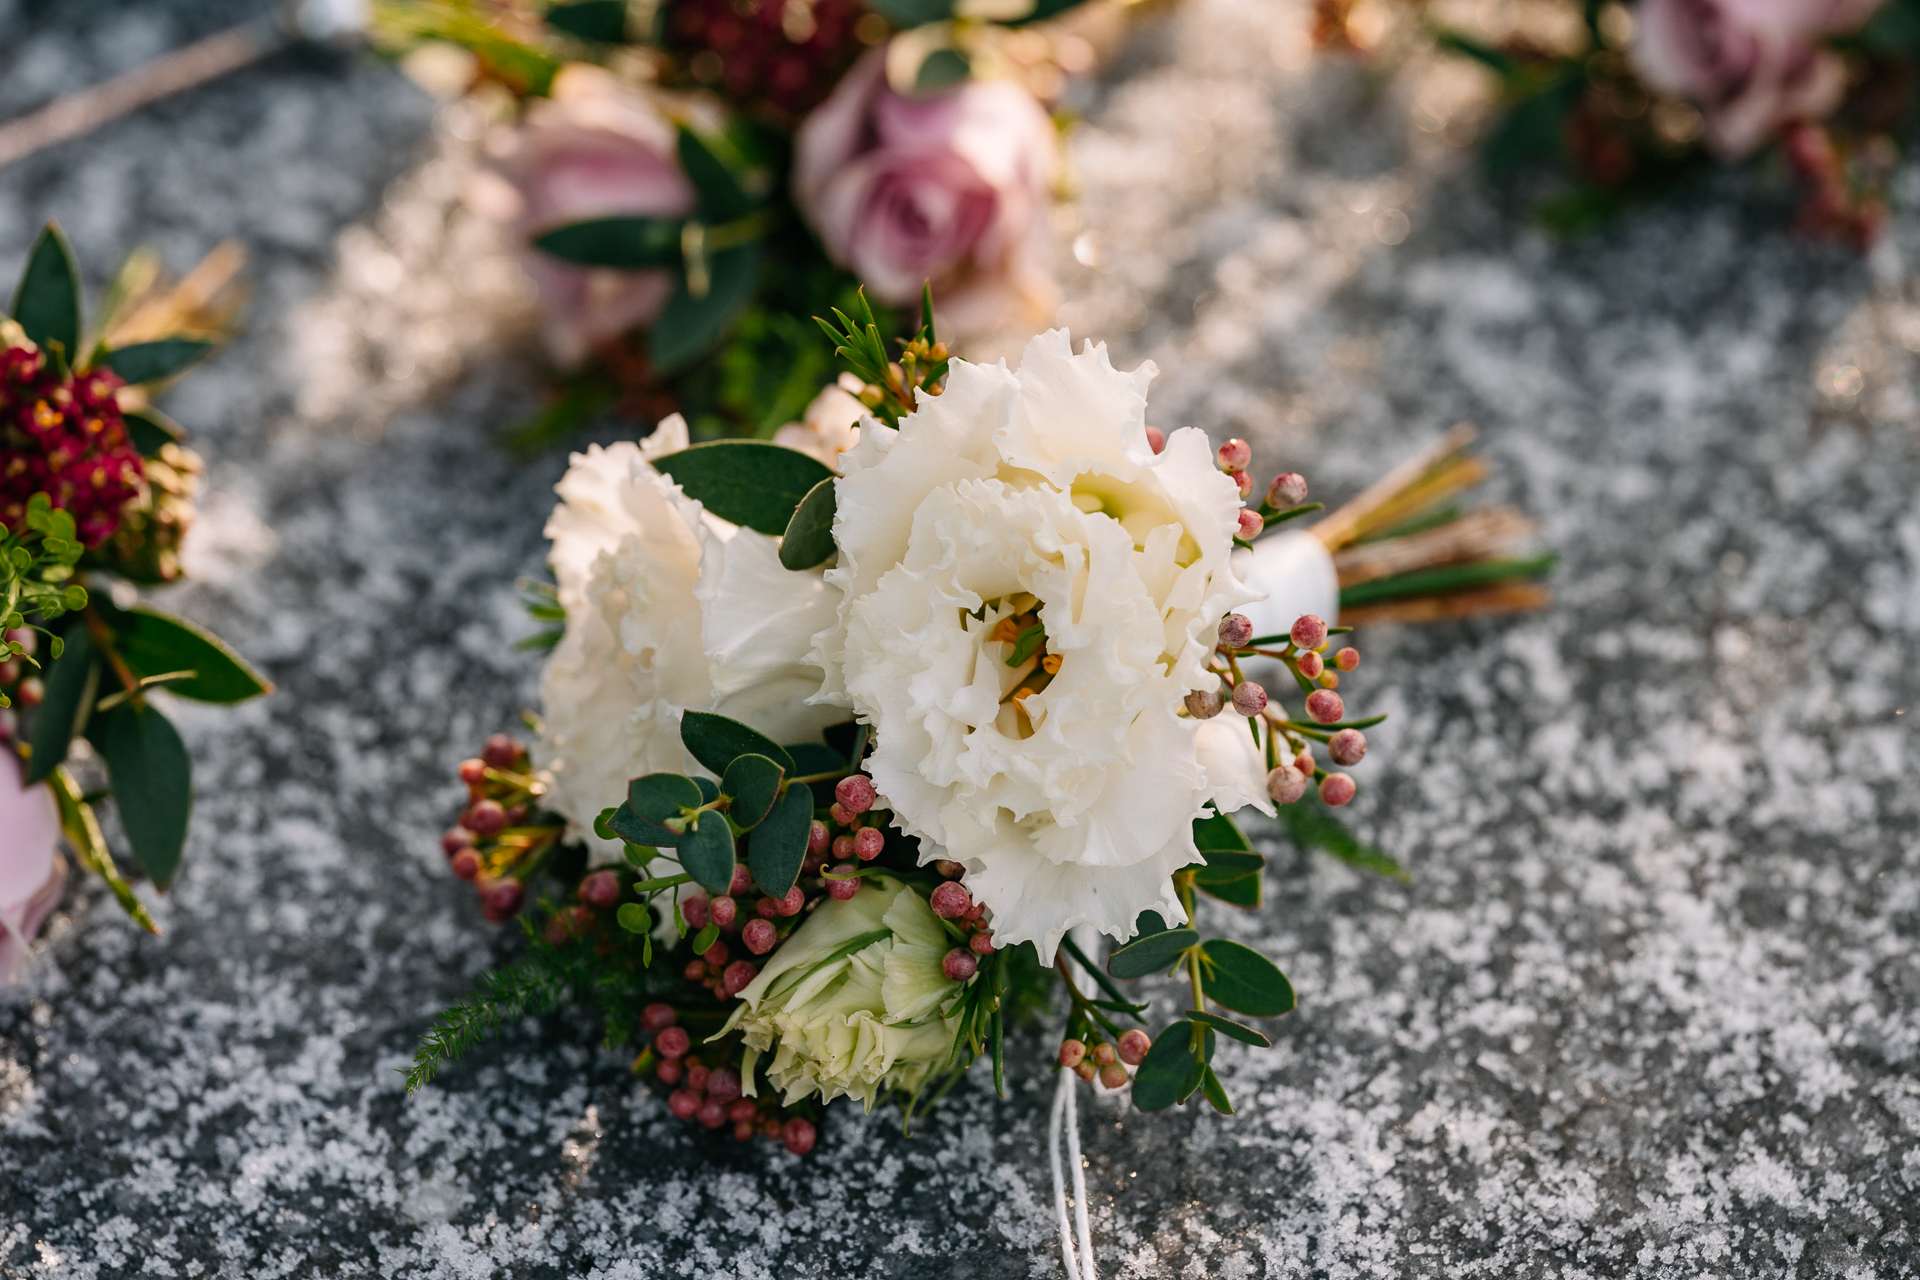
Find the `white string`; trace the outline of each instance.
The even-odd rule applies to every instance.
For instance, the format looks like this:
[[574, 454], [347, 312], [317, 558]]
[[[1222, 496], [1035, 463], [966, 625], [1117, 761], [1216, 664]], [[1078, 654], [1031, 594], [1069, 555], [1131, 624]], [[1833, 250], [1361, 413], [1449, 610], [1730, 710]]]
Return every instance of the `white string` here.
[[[1063, 1067], [1059, 1071], [1059, 1078], [1051, 1114], [1049, 1132], [1049, 1152], [1055, 1197], [1057, 1222], [1067, 1280], [1098, 1280], [1091, 1241], [1085, 1178], [1078, 1133], [1075, 1071]], [[1065, 1180], [1062, 1173], [1062, 1143], [1064, 1129], [1066, 1157], [1072, 1169], [1073, 1221], [1070, 1228]], [[1075, 1237], [1077, 1231], [1078, 1256], [1076, 1260]]]

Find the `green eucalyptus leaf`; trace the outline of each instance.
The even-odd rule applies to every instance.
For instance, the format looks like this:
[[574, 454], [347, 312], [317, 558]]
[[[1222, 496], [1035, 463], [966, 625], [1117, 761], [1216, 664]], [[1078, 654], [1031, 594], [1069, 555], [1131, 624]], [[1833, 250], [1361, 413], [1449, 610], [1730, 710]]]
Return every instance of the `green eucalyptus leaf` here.
[[691, 945], [694, 953], [703, 953], [712, 947], [719, 937], [720, 929], [717, 924], [710, 922], [695, 935]]
[[682, 742], [699, 763], [716, 774], [724, 775], [731, 762], [741, 755], [756, 754], [766, 757], [788, 772], [793, 772], [793, 761], [780, 746], [741, 722], [714, 713], [686, 711], [681, 719]]
[[127, 703], [103, 714], [88, 734], [105, 756], [117, 814], [138, 861], [154, 886], [163, 891], [169, 887], [180, 864], [192, 803], [191, 760], [179, 735], [170, 722], [152, 706]]
[[1252, 847], [1245, 835], [1231, 817], [1223, 814], [1215, 814], [1206, 818], [1195, 820], [1192, 825], [1195, 847], [1204, 854], [1220, 851], [1250, 852]]
[[683, 125], [679, 131], [678, 152], [682, 168], [697, 192], [701, 216], [711, 222], [726, 222], [748, 215], [759, 202], [748, 189], [753, 183], [748, 174], [749, 164], [724, 135], [709, 135]]
[[1412, 876], [1392, 858], [1381, 851], [1360, 841], [1345, 825], [1322, 806], [1298, 803], [1280, 808], [1280, 816], [1290, 835], [1303, 846], [1318, 849], [1352, 866], [1403, 882], [1411, 882]]
[[720, 794], [730, 797], [728, 816], [736, 826], [743, 830], [754, 828], [765, 819], [779, 797], [785, 770], [766, 756], [750, 753], [734, 758], [727, 766], [719, 785]]
[[702, 804], [711, 804], [719, 798], [721, 791], [719, 783], [714, 779], [704, 776], [697, 776], [692, 779], [702, 795]]
[[570, 0], [570, 2], [552, 4], [545, 11], [544, 20], [551, 28], [582, 39], [601, 43], [616, 44], [625, 41], [627, 21], [627, 0]]
[[1231, 1101], [1217, 1075], [1210, 1064], [1202, 1067], [1201, 1090], [1208, 1101], [1220, 1114], [1227, 1115], [1235, 1114]]
[[100, 664], [85, 626], [72, 626], [67, 633], [65, 648], [46, 673], [44, 698], [34, 718], [31, 757], [25, 780], [30, 785], [44, 780], [65, 761], [72, 738], [84, 724], [98, 687]]
[[1184, 1104], [1202, 1084], [1213, 1054], [1215, 1039], [1213, 1031], [1201, 1024], [1199, 1042], [1196, 1048], [1189, 1038], [1189, 1049], [1190, 1057], [1187, 1070], [1177, 1093], [1177, 1101]]
[[679, 817], [684, 810], [698, 808], [704, 803], [700, 789], [693, 780], [683, 775], [662, 772], [645, 775], [630, 781], [627, 801], [612, 814], [606, 823], [618, 837], [635, 844], [672, 848], [679, 844], [683, 837], [665, 825], [668, 820]]
[[1296, 1004], [1295, 994], [1288, 979], [1271, 960], [1245, 945], [1226, 939], [1210, 939], [1202, 945], [1204, 985], [1207, 996], [1221, 1006], [1252, 1017], [1275, 1017], [1292, 1011]]
[[1264, 906], [1264, 874], [1257, 873], [1224, 881], [1203, 881], [1196, 878], [1195, 887], [1200, 891], [1216, 899], [1244, 909], [1257, 909]]
[[680, 263], [682, 228], [681, 220], [633, 216], [618, 216], [585, 220], [551, 227], [532, 238], [533, 247], [553, 257], [582, 266], [631, 270], [670, 267]]
[[833, 525], [836, 512], [836, 493], [833, 476], [828, 476], [817, 483], [802, 499], [785, 528], [779, 552], [782, 565], [791, 570], [800, 571], [815, 567], [835, 554], [836, 548], [833, 537]]
[[1198, 932], [1189, 927], [1156, 933], [1113, 951], [1107, 960], [1107, 971], [1113, 976], [1125, 979], [1138, 978], [1166, 971], [1178, 961], [1184, 951], [1199, 940]]
[[[755, 295], [762, 275], [764, 252], [758, 240], [709, 253], [706, 257], [707, 291], [696, 297], [686, 271], [680, 272], [673, 292], [661, 314], [648, 331], [648, 354], [657, 372], [663, 375], [677, 374], [718, 346]], [[788, 509], [777, 528], [760, 531], [776, 535], [783, 530]]]
[[150, 407], [123, 411], [123, 417], [131, 443], [144, 456], [154, 456], [168, 443], [179, 443], [185, 439], [185, 431], [167, 415]]
[[796, 880], [805, 858], [813, 817], [813, 798], [807, 787], [789, 785], [767, 817], [748, 836], [749, 866], [755, 881], [765, 893], [776, 898], [784, 898]]
[[1154, 1041], [1135, 1074], [1132, 1089], [1133, 1101], [1140, 1110], [1149, 1112], [1163, 1110], [1175, 1104], [1192, 1060], [1192, 1051], [1190, 1042], [1191, 1024], [1183, 1020], [1169, 1024]]
[[830, 469], [807, 453], [766, 442], [742, 440], [723, 440], [696, 446], [655, 459], [655, 466], [718, 517], [772, 536], [783, 535], [798, 506], [821, 481], [833, 478]]
[[1226, 850], [1212, 850], [1204, 853], [1205, 862], [1195, 868], [1193, 873], [1196, 883], [1220, 884], [1242, 879], [1258, 874], [1265, 866], [1265, 858], [1257, 853], [1239, 853]]
[[680, 838], [677, 848], [678, 859], [688, 874], [712, 893], [723, 894], [730, 888], [735, 862], [734, 837], [723, 816], [716, 811], [709, 811], [702, 815], [698, 827]]
[[144, 677], [185, 670], [194, 671], [194, 677], [171, 684], [172, 693], [192, 700], [229, 705], [271, 692], [274, 687], [219, 638], [197, 625], [144, 606], [122, 611], [101, 600], [97, 608], [115, 636], [115, 646], [136, 675]]
[[69, 363], [77, 359], [81, 328], [81, 299], [78, 270], [69, 244], [57, 223], [47, 222], [33, 245], [26, 268], [11, 302], [11, 315], [24, 329], [28, 338], [43, 348], [59, 342]]
[[653, 919], [651, 911], [644, 904], [629, 902], [621, 905], [617, 912], [617, 922], [623, 930], [638, 934], [649, 934], [653, 927]]
[[1246, 1025], [1220, 1015], [1201, 1011], [1192, 1011], [1185, 1015], [1193, 1021], [1202, 1022], [1233, 1039], [1262, 1048], [1271, 1047], [1271, 1040], [1259, 1031]]
[[114, 349], [96, 362], [96, 367], [108, 368], [130, 386], [154, 382], [179, 374], [205, 358], [214, 350], [217, 344], [211, 341], [183, 338], [170, 338]]

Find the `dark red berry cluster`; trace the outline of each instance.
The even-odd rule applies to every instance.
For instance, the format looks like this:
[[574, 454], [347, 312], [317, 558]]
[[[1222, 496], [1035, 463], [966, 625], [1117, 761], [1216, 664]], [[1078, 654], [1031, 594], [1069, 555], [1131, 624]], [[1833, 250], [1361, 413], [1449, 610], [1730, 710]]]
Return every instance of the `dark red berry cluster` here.
[[869, 38], [884, 35], [886, 24], [857, 0], [673, 0], [667, 18], [667, 43], [694, 78], [722, 92], [741, 105], [782, 121], [797, 121], [827, 97]]
[[530, 759], [524, 745], [506, 734], [495, 734], [487, 740], [481, 756], [462, 762], [458, 776], [469, 789], [469, 802], [458, 823], [442, 836], [442, 847], [455, 874], [476, 884], [485, 918], [498, 924], [515, 914], [525, 901], [525, 882], [537, 873], [565, 827], [554, 815], [531, 816], [542, 786], [532, 775]]
[[693, 1050], [692, 1036], [677, 1024], [678, 1012], [665, 1003], [648, 1005], [641, 1013], [642, 1030], [653, 1034], [652, 1054], [656, 1078], [673, 1089], [666, 1100], [673, 1116], [716, 1130], [730, 1124], [734, 1139], [745, 1142], [758, 1135], [779, 1140], [792, 1154], [805, 1155], [815, 1146], [816, 1128], [808, 1119], [787, 1116], [775, 1102], [743, 1097], [741, 1073], [732, 1065], [708, 1066]]
[[145, 474], [141, 456], [130, 440], [115, 394], [121, 379], [104, 369], [76, 376], [61, 374], [38, 348], [17, 346], [0, 350], [0, 523], [13, 530], [24, 518], [27, 501], [37, 492], [47, 493], [54, 506], [71, 512], [81, 541], [90, 548], [99, 546], [116, 532], [126, 507], [144, 492]]

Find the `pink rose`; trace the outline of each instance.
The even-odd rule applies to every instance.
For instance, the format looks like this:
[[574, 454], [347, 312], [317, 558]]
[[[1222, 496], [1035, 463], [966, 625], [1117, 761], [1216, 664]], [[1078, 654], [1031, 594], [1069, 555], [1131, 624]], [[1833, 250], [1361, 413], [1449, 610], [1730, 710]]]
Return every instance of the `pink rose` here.
[[1654, 88], [1689, 99], [1703, 111], [1706, 143], [1723, 158], [1742, 158], [1763, 144], [1783, 125], [1797, 119], [1819, 119], [1837, 107], [1844, 88], [1844, 68], [1837, 55], [1819, 46], [1820, 37], [1855, 29], [1869, 18], [1881, 0], [1642, 0], [1638, 7], [1639, 33], [1632, 53], [1637, 70]]
[[793, 180], [796, 202], [836, 262], [853, 270], [877, 300], [898, 306], [917, 302], [924, 280], [932, 280], [942, 317], [963, 332], [984, 330], [1023, 310], [1031, 320], [1043, 320], [1053, 307], [1056, 292], [1042, 267], [1048, 244], [1046, 217], [1057, 167], [1057, 138], [1052, 122], [1030, 93], [1009, 81], [973, 81], [951, 91], [913, 98], [894, 91], [885, 80], [885, 51], [876, 49], [863, 57], [797, 133]]
[[[507, 223], [525, 240], [560, 224], [607, 216], [685, 217], [695, 210], [695, 192], [677, 162], [677, 129], [654, 98], [597, 67], [576, 63], [563, 68], [553, 81], [550, 98], [533, 103], [522, 125], [498, 146], [492, 173], [483, 175], [473, 191], [475, 205]], [[673, 277], [667, 270], [626, 271], [572, 266], [528, 246], [521, 260], [540, 290], [547, 313], [547, 338], [556, 358], [566, 365], [579, 362], [591, 347], [656, 319], [672, 293]]]
[[16, 982], [27, 961], [30, 941], [60, 898], [66, 875], [65, 859], [58, 850], [61, 834], [54, 799], [45, 785], [24, 786], [21, 765], [11, 748], [0, 744], [0, 861], [0, 987]]

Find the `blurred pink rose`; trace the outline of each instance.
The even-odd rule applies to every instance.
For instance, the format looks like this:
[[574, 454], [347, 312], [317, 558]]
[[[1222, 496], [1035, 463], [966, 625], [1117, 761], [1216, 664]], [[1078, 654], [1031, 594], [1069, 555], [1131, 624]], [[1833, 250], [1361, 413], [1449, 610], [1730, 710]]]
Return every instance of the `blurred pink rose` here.
[[1796, 119], [1821, 119], [1837, 106], [1844, 88], [1844, 68], [1838, 55], [1818, 46], [1822, 37], [1859, 28], [1879, 6], [1881, 0], [1642, 0], [1638, 6], [1639, 32], [1633, 51], [1635, 66], [1652, 87], [1689, 99], [1703, 111], [1706, 143], [1723, 158], [1740, 158], [1762, 145], [1783, 125]]
[[963, 332], [976, 332], [1013, 318], [1044, 320], [1055, 303], [1055, 290], [1043, 267], [1048, 245], [1046, 217], [1057, 167], [1057, 137], [1051, 119], [1027, 90], [1007, 81], [973, 81], [951, 91], [909, 98], [887, 84], [883, 49], [865, 55], [797, 132], [794, 172], [795, 199], [835, 261], [852, 269], [878, 301], [905, 306], [918, 300], [923, 281], [931, 279], [942, 318]]
[[[677, 160], [677, 129], [654, 98], [597, 67], [575, 64], [564, 67], [554, 80], [549, 98], [533, 103], [519, 129], [503, 136], [496, 146], [493, 169], [479, 178], [472, 192], [473, 203], [526, 238], [561, 224], [604, 216], [684, 217], [694, 211], [696, 197]], [[520, 257], [539, 288], [546, 308], [548, 343], [563, 364], [578, 363], [590, 347], [657, 318], [673, 290], [672, 275], [664, 270], [634, 271], [574, 267], [527, 247]]]
[[14, 983], [25, 965], [31, 941], [46, 916], [59, 901], [66, 876], [66, 861], [57, 848], [61, 835], [54, 799], [45, 785], [22, 787], [23, 774], [18, 758], [10, 748], [0, 744], [0, 987]]

